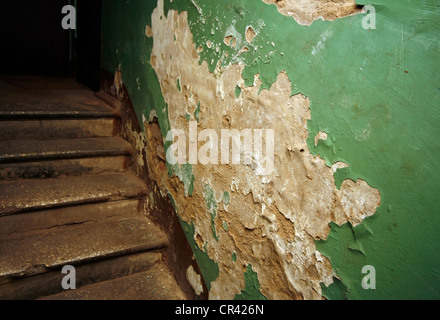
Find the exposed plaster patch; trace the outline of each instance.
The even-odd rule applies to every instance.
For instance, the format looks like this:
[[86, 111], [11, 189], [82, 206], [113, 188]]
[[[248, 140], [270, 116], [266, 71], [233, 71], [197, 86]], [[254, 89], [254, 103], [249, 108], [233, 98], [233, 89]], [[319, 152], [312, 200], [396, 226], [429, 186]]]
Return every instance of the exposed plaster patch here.
[[357, 6], [355, 0], [261, 0], [268, 4], [275, 4], [277, 7], [279, 12], [284, 15], [293, 17], [299, 25], [308, 25], [312, 24], [314, 20], [320, 19], [327, 20], [335, 20], [335, 19], [353, 15], [362, 12], [362, 9]]
[[232, 45], [231, 44], [231, 40], [235, 38], [232, 36], [226, 36], [224, 39], [224, 43], [228, 46]]
[[149, 25], [147, 25], [145, 31], [146, 36], [150, 38], [151, 37], [153, 36], [151, 28]]
[[116, 92], [114, 92], [121, 101], [123, 98], [123, 85], [122, 75], [121, 66], [120, 64], [118, 68], [115, 72], [113, 87], [112, 89]]
[[[155, 109], [152, 109], [149, 115], [149, 117], [148, 122], [152, 122], [156, 117], [157, 120], [157, 113]], [[147, 122], [144, 119], [143, 123]]]
[[249, 43], [251, 43], [256, 35], [256, 33], [252, 27], [250, 26], [248, 26], [246, 30], [245, 37], [246, 37], [246, 41]]
[[[146, 136], [141, 132], [139, 133], [135, 131], [131, 131], [130, 129], [131, 123], [126, 123], [125, 126], [125, 132], [131, 132], [132, 136], [131, 138], [135, 146], [136, 151], [133, 156], [134, 156], [137, 165], [136, 168], [141, 168], [144, 164], [145, 162], [143, 152], [146, 148], [147, 143], [146, 140]], [[142, 115], [143, 123], [147, 122], [143, 113]]]
[[232, 37], [232, 42], [230, 42], [231, 47], [233, 48], [237, 46], [238, 47], [242, 45], [242, 34], [236, 30], [235, 25], [236, 22], [234, 20], [232, 23], [227, 29], [225, 33], [225, 37]]
[[[232, 64], [223, 69], [218, 65], [214, 73], [210, 73], [206, 60], [199, 64], [199, 57], [187, 19], [187, 13], [171, 10], [165, 15], [163, 11], [163, 0], [159, 0], [152, 16], [153, 48], [150, 59], [155, 61], [153, 66], [160, 82], [162, 93], [169, 108], [170, 127], [188, 132], [189, 123], [185, 118], [185, 114], [193, 114], [199, 105], [199, 129], [212, 129], [219, 133], [224, 127], [241, 130], [245, 128], [275, 130], [275, 169], [271, 175], [262, 177], [257, 175], [254, 167], [246, 165], [196, 165], [192, 166], [193, 192], [189, 198], [187, 190], [189, 176], [180, 176], [179, 171], [183, 168], [174, 168], [178, 178], [169, 178], [163, 162], [161, 167], [156, 152], [163, 154], [163, 145], [150, 146], [147, 155], [152, 176], [172, 195], [182, 221], [194, 225], [194, 238], [199, 248], [219, 265], [219, 275], [211, 284], [209, 295], [211, 299], [232, 299], [245, 288], [244, 280], [237, 281], [248, 265], [252, 264], [252, 271], [258, 275], [261, 293], [270, 299], [321, 299], [321, 283], [328, 285], [334, 281], [330, 261], [316, 251], [315, 240], [327, 238], [330, 230], [329, 222], [358, 224], [366, 217], [374, 213], [380, 202], [380, 193], [363, 181], [343, 181], [340, 191], [335, 187], [334, 169], [326, 165], [325, 160], [311, 154], [307, 145], [307, 122], [310, 118], [309, 100], [301, 94], [291, 96], [291, 84], [285, 72], [281, 72], [269, 90], [259, 90], [262, 83], [257, 74], [253, 86], [243, 87], [242, 71], [245, 67], [241, 64]], [[205, 184], [207, 180], [214, 194], [222, 195], [225, 190], [230, 191], [228, 210], [216, 205], [216, 216], [207, 208]], [[179, 78], [183, 88], [180, 92], [175, 85]], [[148, 144], [160, 143], [159, 139], [155, 139]], [[241, 88], [238, 97], [236, 93], [237, 85]], [[174, 42], [174, 33], [180, 41]], [[172, 53], [173, 60], [166, 59]]]
[[337, 190], [336, 195], [338, 204], [336, 218], [335, 222], [340, 225], [344, 223], [348, 220], [353, 226], [360, 224], [362, 220], [374, 214], [377, 206], [377, 201], [380, 205], [380, 194], [378, 190], [371, 188], [364, 180], [359, 180], [355, 182], [351, 180], [345, 180], [342, 184], [340, 190]]
[[186, 273], [186, 277], [188, 281], [192, 287], [196, 295], [200, 296], [203, 292], [203, 287], [201, 277], [198, 273], [196, 273], [192, 265], [190, 265], [187, 270]]
[[323, 132], [324, 131], [319, 131], [319, 132], [315, 137], [314, 141], [315, 145], [315, 148], [318, 144], [319, 139], [320, 140], [325, 140], [323, 141], [327, 140], [328, 136], [327, 133]]
[[349, 167], [346, 163], [340, 162], [336, 162], [336, 163], [331, 166], [333, 167], [331, 167], [333, 172], [335, 172], [339, 169], [340, 169], [344, 168]]

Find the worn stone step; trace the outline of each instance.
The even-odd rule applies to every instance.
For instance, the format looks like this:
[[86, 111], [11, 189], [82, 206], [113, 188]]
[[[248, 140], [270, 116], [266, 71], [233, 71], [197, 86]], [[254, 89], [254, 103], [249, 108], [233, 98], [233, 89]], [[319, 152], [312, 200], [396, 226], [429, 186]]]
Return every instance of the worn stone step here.
[[47, 160], [54, 159], [79, 158], [84, 157], [107, 156], [130, 154], [132, 147], [127, 141], [120, 137], [99, 137], [97, 138], [67, 139], [48, 140], [16, 140], [0, 141], [0, 163], [7, 163], [19, 161]]
[[42, 298], [46, 300], [186, 300], [186, 296], [181, 290], [172, 274], [163, 262], [146, 271], [115, 279], [96, 283], [73, 290], [64, 291], [54, 295]]
[[101, 222], [87, 222], [80, 224], [36, 231], [29, 233], [23, 233], [0, 237], [0, 282], [5, 283], [6, 279], [33, 275], [47, 272], [54, 268], [61, 268], [66, 265], [76, 265], [122, 255], [165, 248], [168, 244], [168, 240], [165, 234], [146, 217], [139, 217], [127, 219], [107, 219]]
[[0, 181], [5, 180], [30, 179], [54, 178], [66, 176], [72, 176], [89, 175], [116, 172], [121, 172], [127, 169], [132, 161], [129, 155], [121, 155], [119, 156], [114, 156], [72, 159], [49, 160], [43, 161], [37, 161], [6, 163], [0, 163]]
[[[139, 253], [120, 256], [119, 257], [106, 259], [86, 264], [75, 266], [75, 283], [77, 289], [90, 284], [113, 279], [145, 271], [149, 269], [156, 264], [159, 263], [163, 256], [161, 252], [150, 252], [148, 251]], [[62, 287], [62, 279], [67, 275], [62, 273], [60, 269], [37, 275], [10, 280], [0, 285], [0, 300], [29, 300], [51, 295], [64, 291]]]
[[[73, 79], [59, 78], [31, 77], [0, 75], [0, 101], [3, 105], [24, 104], [31, 106], [46, 104], [48, 105], [61, 102], [69, 107], [60, 110], [66, 114], [69, 110], [80, 113], [86, 108], [85, 116], [94, 115], [86, 110], [105, 110], [110, 113], [115, 111], [108, 111], [108, 106], [101, 100], [95, 96], [94, 92], [85, 86], [80, 84]], [[57, 109], [53, 107], [55, 116], [61, 113], [56, 113]]]
[[146, 193], [146, 186], [138, 177], [128, 172], [87, 176], [69, 177], [50, 179], [34, 179], [11, 181], [0, 181], [0, 216], [13, 214], [26, 211], [39, 210], [78, 204], [100, 202], [111, 200], [118, 200], [143, 197]]
[[120, 122], [119, 118], [107, 117], [109, 118], [85, 119], [68, 119], [60, 120], [56, 119], [50, 120], [6, 120], [0, 121], [0, 141], [11, 140], [61, 139], [74, 138], [101, 137], [119, 135], [120, 127]]
[[143, 200], [133, 199], [125, 200], [103, 202], [64, 207], [5, 216], [0, 217], [0, 237], [3, 237], [14, 234], [27, 233], [35, 231], [91, 222], [98, 222], [110, 218], [130, 218], [139, 217], [141, 213], [140, 209], [143, 208]]
[[13, 97], [13, 100], [9, 101], [0, 101], [0, 120], [11, 119], [21, 120], [26, 119], [74, 119], [93, 118], [118, 117], [121, 115], [109, 106], [102, 102], [99, 103], [97, 97], [93, 104], [86, 103], [66, 102], [59, 101], [55, 95], [53, 101], [49, 98], [45, 97], [35, 101], [16, 102], [21, 97]]

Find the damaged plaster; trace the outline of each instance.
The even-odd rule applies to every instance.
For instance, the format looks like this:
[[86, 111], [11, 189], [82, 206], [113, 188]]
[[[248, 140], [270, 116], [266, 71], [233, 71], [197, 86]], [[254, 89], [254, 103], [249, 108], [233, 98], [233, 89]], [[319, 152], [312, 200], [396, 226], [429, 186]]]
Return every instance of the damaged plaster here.
[[[172, 195], [181, 220], [194, 226], [193, 240], [219, 267], [219, 274], [210, 284], [209, 298], [214, 299], [232, 299], [245, 288], [245, 282], [236, 280], [250, 264], [258, 277], [261, 293], [270, 299], [322, 299], [321, 283], [328, 285], [333, 282], [332, 268], [329, 260], [318, 252], [314, 240], [326, 239], [330, 231], [329, 223], [334, 222], [340, 225], [349, 222], [354, 225], [361, 223], [364, 218], [372, 215], [381, 202], [380, 192], [360, 179], [355, 182], [350, 180], [344, 181], [339, 190], [335, 185], [332, 166], [326, 166], [326, 161], [310, 153], [307, 143], [308, 136], [307, 121], [311, 119], [309, 99], [301, 94], [292, 95], [292, 85], [286, 73], [281, 71], [269, 89], [261, 89], [261, 80], [255, 76], [254, 85], [246, 87], [242, 76], [244, 66], [239, 63], [217, 68], [211, 73], [206, 61], [199, 64], [200, 57], [189, 26], [186, 12], [179, 13], [173, 10], [164, 13], [163, 0], [159, 0], [152, 16], [153, 47], [150, 62], [158, 77], [163, 96], [169, 108], [169, 120], [171, 128], [188, 132], [188, 120], [185, 115], [193, 115], [199, 107], [199, 128], [220, 131], [225, 127], [241, 130], [245, 128], [260, 129], [275, 129], [275, 171], [269, 176], [258, 176], [252, 166], [242, 165], [192, 165], [193, 191], [189, 196], [186, 187], [189, 177], [170, 178], [165, 173], [165, 167], [151, 166], [154, 176]], [[219, 205], [226, 189], [229, 194], [227, 208]], [[150, 154], [150, 164], [157, 160], [156, 154]], [[159, 144], [151, 149], [157, 151], [161, 144]], [[236, 256], [235, 263], [230, 257]]]
[[195, 271], [192, 265], [190, 265], [187, 270], [186, 275], [188, 281], [192, 287], [196, 295], [200, 296], [203, 292], [203, 288], [201, 276]]
[[[363, 29], [363, 23], [369, 14], [341, 15], [341, 19], [325, 18], [322, 13], [296, 20], [293, 15], [301, 12], [301, 7], [291, 11], [292, 15], [279, 13], [277, 6], [254, 0], [232, 1], [182, 0], [176, 1], [164, 0], [164, 19], [170, 9], [186, 13], [201, 66], [207, 65], [210, 72], [222, 81], [222, 71], [243, 68], [242, 77], [234, 88], [233, 97], [246, 103], [250, 88], [260, 85], [260, 94], [274, 93], [272, 86], [284, 78], [291, 82], [291, 95], [302, 94], [308, 98], [310, 112], [306, 127], [308, 132], [307, 146], [304, 150], [306, 160], [311, 154], [324, 162], [333, 174], [333, 179], [325, 179], [329, 174], [324, 166], [322, 177], [337, 196], [337, 211], [352, 221], [340, 226], [334, 222], [329, 223], [330, 233], [325, 240], [315, 240], [317, 266], [333, 272], [333, 284], [328, 287], [321, 282], [322, 294], [329, 299], [430, 299], [440, 297], [439, 274], [438, 192], [440, 188], [438, 126], [439, 113], [438, 74], [440, 3], [436, 0], [401, 0], [398, 6], [389, 1], [379, 0], [372, 2], [357, 0], [358, 5], [374, 5], [377, 29]], [[266, 218], [278, 224], [284, 235], [292, 231], [291, 222], [263, 201], [249, 193], [245, 202], [240, 195], [248, 184], [232, 171], [229, 183], [217, 182], [219, 175], [206, 172], [207, 179], [201, 180], [197, 166], [186, 166], [186, 174], [178, 174], [179, 169], [166, 166], [163, 141], [171, 125], [185, 127], [180, 121], [182, 114], [186, 121], [196, 119], [202, 128], [215, 118], [221, 105], [204, 104], [205, 99], [199, 99], [193, 114], [192, 107], [181, 113], [182, 106], [168, 110], [168, 104], [163, 97], [161, 84], [152, 64], [153, 40], [151, 14], [158, 4], [154, 1], [111, 1], [103, 3], [103, 69], [112, 72], [122, 66], [124, 83], [133, 102], [140, 123], [144, 122], [151, 169], [162, 180], [172, 179], [161, 191], [180, 195], [178, 212], [185, 220], [181, 220], [206, 283], [218, 292], [227, 272], [235, 287], [225, 296], [234, 297], [247, 288], [243, 275], [251, 264], [263, 294], [281, 284], [278, 296], [293, 297], [287, 280], [289, 261], [286, 266], [275, 248], [276, 242], [263, 235], [262, 228], [246, 229], [243, 224], [253, 228], [253, 220], [241, 215], [245, 209], [237, 210], [237, 200], [251, 211], [258, 205]], [[358, 210], [370, 210], [354, 190], [370, 189], [368, 185], [380, 190], [381, 204], [374, 215], [368, 218], [351, 213], [351, 205]], [[217, 202], [217, 214], [214, 220], [218, 241], [213, 237], [211, 217], [202, 194], [202, 182], [213, 187]], [[373, 265], [377, 271], [377, 290], [364, 290], [361, 284], [364, 265]], [[323, 277], [324, 271], [316, 272], [307, 257], [304, 264], [310, 267], [289, 277], [293, 283], [297, 274], [306, 279]], [[224, 126], [239, 126], [240, 118], [228, 111], [222, 120]], [[231, 87], [219, 84], [218, 89], [224, 100], [230, 102]], [[195, 81], [181, 78], [180, 82], [182, 93]], [[246, 30], [250, 25], [256, 34], [250, 43], [246, 39]], [[311, 1], [303, 6], [310, 12], [317, 12], [309, 8], [317, 1]], [[296, 156], [295, 146], [289, 143], [288, 150]], [[194, 63], [194, 77], [198, 77], [199, 68]], [[266, 252], [272, 252], [269, 256], [273, 261], [263, 260]], [[187, 197], [181, 178], [186, 182], [188, 193]], [[195, 197], [186, 207], [185, 200]], [[226, 191], [229, 195], [229, 203], [223, 195]], [[175, 122], [174, 110], [180, 114]], [[254, 120], [260, 119], [254, 111]]]
[[279, 12], [284, 15], [292, 17], [296, 20], [298, 24], [304, 25], [308, 25], [312, 24], [314, 20], [320, 19], [325, 20], [334, 20], [338, 18], [349, 16], [363, 11], [356, 4], [355, 0], [316, 0], [312, 1], [308, 0], [261, 0], [268, 4], [275, 4]]

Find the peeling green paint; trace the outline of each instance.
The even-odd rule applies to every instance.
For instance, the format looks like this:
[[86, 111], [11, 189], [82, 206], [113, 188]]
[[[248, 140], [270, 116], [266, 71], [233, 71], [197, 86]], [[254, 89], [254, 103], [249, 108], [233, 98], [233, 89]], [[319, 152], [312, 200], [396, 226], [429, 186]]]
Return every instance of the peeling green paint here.
[[194, 113], [194, 116], [198, 123], [199, 121], [200, 123], [200, 102], [198, 102], [197, 106]]
[[185, 194], [186, 196], [190, 196], [193, 194], [194, 188], [194, 184], [195, 178], [193, 174], [193, 169], [192, 165], [188, 164], [185, 164], [181, 166], [178, 164], [172, 166], [170, 165], [173, 171], [179, 179], [183, 182], [184, 186]]
[[215, 192], [212, 187], [208, 184], [204, 183], [203, 186], [203, 193], [205, 201], [206, 206], [211, 218], [211, 227], [213, 232], [213, 236], [218, 242], [219, 238], [216, 232], [215, 221], [216, 216], [217, 218], [217, 201], [215, 196]]
[[206, 245], [203, 250], [200, 249], [194, 239], [194, 223], [189, 224], [181, 220], [180, 220], [182, 227], [184, 231], [187, 236], [188, 241], [194, 253], [197, 262], [201, 270], [203, 278], [209, 291], [211, 288], [211, 283], [216, 280], [219, 275], [219, 267], [217, 263], [208, 256]]
[[[360, 238], [363, 253], [349, 248], [350, 238], [345, 230], [350, 229], [348, 225], [340, 226], [333, 225], [329, 241], [319, 247], [330, 259], [340, 278], [348, 284], [348, 296], [352, 298], [427, 297], [440, 297], [440, 276], [434, 272], [440, 265], [439, 245], [440, 236], [430, 225], [440, 225], [436, 192], [440, 187], [440, 176], [436, 162], [440, 155], [438, 128], [440, 97], [438, 86], [440, 76], [437, 71], [439, 63], [440, 5], [436, 0], [400, 1], [398, 8], [388, 1], [379, 0], [372, 3], [376, 8], [378, 25], [376, 30], [363, 30], [362, 25], [363, 14], [332, 21], [316, 21], [308, 27], [298, 25], [292, 18], [279, 15], [275, 6], [267, 6], [260, 1], [216, 2], [199, 2], [208, 26], [219, 27], [213, 35], [206, 32], [206, 26], [198, 23], [198, 12], [189, 12], [190, 25], [197, 44], [202, 45], [208, 39], [221, 47], [220, 52], [204, 47], [200, 60], [207, 60], [212, 72], [219, 58], [223, 66], [241, 61], [246, 66], [243, 75], [246, 86], [252, 85], [257, 73], [262, 81], [261, 89], [269, 89], [280, 71], [285, 70], [292, 83], [292, 93], [302, 93], [310, 98], [312, 119], [308, 124], [309, 136], [308, 145], [312, 153], [323, 157], [329, 166], [339, 160], [349, 164], [349, 168], [339, 169], [335, 175], [337, 186], [345, 179], [362, 179], [381, 191], [382, 205], [374, 216], [363, 221], [369, 229], [374, 230], [375, 237]], [[234, 49], [221, 43], [231, 21], [235, 21], [234, 28], [244, 35], [245, 27], [260, 20], [265, 20], [252, 44], [256, 49], [237, 55], [240, 46]], [[361, 286], [361, 268], [365, 263], [375, 265], [379, 274], [388, 275], [381, 290], [363, 290]], [[310, 54], [324, 32], [332, 34], [323, 50], [314, 55]], [[314, 147], [314, 138], [320, 130], [328, 133], [331, 139]], [[344, 244], [338, 253], [334, 248], [334, 240]], [[415, 234], [426, 240], [413, 242]], [[270, 38], [277, 46], [266, 45]], [[178, 9], [184, 3], [171, 4]], [[390, 213], [386, 209], [390, 205], [394, 208]], [[367, 259], [354, 258], [366, 254]], [[394, 245], [388, 244], [391, 237]], [[369, 1], [358, 1], [360, 5]]]
[[[153, 39], [146, 37], [145, 32], [146, 25], [151, 25], [151, 13], [157, 5], [156, 1], [139, 1], [135, 2], [107, 2], [103, 3], [102, 11], [103, 23], [103, 45], [102, 68], [114, 73], [120, 64], [121, 66], [123, 81], [127, 89], [135, 109], [139, 121], [142, 125], [142, 113], [147, 115], [155, 109], [163, 137], [170, 129], [168, 117], [168, 108], [161, 93], [160, 85], [156, 74], [150, 63], [150, 56], [153, 44]], [[138, 90], [138, 82], [140, 83], [140, 89]], [[124, 25], [123, 29], [120, 25]]]
[[[194, 239], [195, 231], [193, 222], [189, 223], [182, 220], [179, 215], [178, 215], [178, 219], [187, 238], [189, 244], [193, 252], [197, 262], [201, 270], [202, 275], [208, 289], [210, 290], [212, 282], [216, 280], [219, 275], [219, 267], [217, 263], [209, 257], [207, 252], [206, 243], [202, 251], [199, 247]], [[177, 213], [178, 211], [176, 204], [171, 194], [169, 192], [168, 195], [173, 206]]]
[[222, 198], [223, 202], [225, 205], [229, 205], [230, 203], [230, 195], [228, 191], [225, 191], [223, 194]]
[[[440, 221], [437, 202], [440, 179], [437, 161], [440, 157], [438, 121], [440, 117], [439, 61], [440, 5], [436, 0], [400, 1], [398, 7], [386, 0], [358, 1], [359, 4], [373, 4], [376, 8], [377, 30], [362, 30], [363, 14], [330, 21], [318, 20], [308, 27], [298, 25], [292, 18], [280, 15], [276, 8], [255, 0], [213, 1], [197, 0], [197, 8], [190, 0], [172, 1], [166, 1], [165, 13], [171, 8], [188, 12], [188, 20], [197, 46], [203, 46], [199, 62], [206, 60], [212, 72], [220, 59], [222, 66], [239, 62], [245, 65], [243, 76], [246, 86], [252, 85], [257, 73], [262, 81], [260, 90], [269, 88], [281, 71], [285, 71], [292, 83], [292, 94], [301, 93], [309, 97], [311, 102], [311, 119], [308, 123], [309, 138], [308, 147], [313, 154], [322, 157], [329, 166], [338, 161], [346, 162], [350, 167], [336, 170], [334, 183], [339, 187], [344, 179], [362, 179], [381, 191], [382, 204], [375, 214], [356, 227], [347, 224], [340, 226], [331, 223], [331, 233], [327, 240], [316, 243], [319, 250], [330, 259], [336, 274], [340, 279], [328, 288], [323, 287], [324, 295], [331, 300], [346, 297], [351, 299], [412, 298], [440, 298], [439, 255], [440, 235], [437, 231]], [[107, 2], [103, 4], [103, 67], [113, 73], [120, 63], [124, 81], [141, 123], [141, 114], [156, 110], [162, 133], [165, 137], [169, 129], [168, 108], [161, 94], [160, 85], [149, 61], [153, 40], [145, 36], [145, 26], [151, 23], [151, 12], [156, 6], [156, 1]], [[383, 284], [376, 290], [363, 290], [361, 286], [361, 268], [367, 263], [377, 268], [378, 282]], [[171, 174], [175, 172], [184, 183], [187, 194], [191, 196], [194, 186], [192, 166], [169, 168]], [[325, 44], [325, 48], [313, 55], [312, 51], [325, 32], [332, 35]], [[250, 24], [257, 34], [251, 44], [244, 42], [244, 32]], [[330, 138], [314, 146], [314, 138], [319, 131], [325, 131]], [[237, 45], [233, 48], [222, 41], [228, 33], [237, 38]], [[238, 54], [245, 44], [249, 51]], [[211, 49], [205, 44], [209, 40], [213, 44]]]
[[242, 290], [240, 294], [235, 295], [234, 301], [235, 300], [267, 300], [267, 297], [266, 297], [262, 294], [260, 290], [260, 286], [257, 273], [252, 270], [252, 265], [248, 264], [246, 271], [244, 274], [245, 282], [245, 286], [244, 290]]
[[240, 95], [242, 90], [241, 89], [237, 84], [235, 91], [235, 96], [238, 98]]
[[324, 297], [328, 299], [337, 300], [348, 300], [347, 294], [348, 290], [346, 286], [337, 278], [334, 277], [334, 283], [330, 286], [328, 288], [323, 284], [321, 284], [322, 289], [324, 292]]
[[[157, 1], [137, 1], [135, 2], [105, 2], [102, 9], [103, 13], [103, 45], [102, 68], [113, 73], [117, 70], [122, 71], [123, 80], [135, 109], [138, 120], [143, 131], [142, 114], [150, 114], [152, 110], [155, 110], [162, 134], [164, 138], [171, 129], [168, 116], [168, 107], [163, 98], [157, 76], [150, 62], [150, 57], [154, 39], [146, 37], [145, 32], [146, 25], [151, 26], [151, 14], [157, 5]], [[168, 172], [170, 176], [176, 174], [185, 186], [185, 191], [188, 195], [192, 194], [194, 178], [190, 164], [183, 167], [173, 166], [167, 163]], [[165, 151], [170, 146], [172, 142], [165, 142]], [[120, 28], [120, 24], [113, 21], [118, 21], [124, 24], [124, 28]], [[175, 84], [180, 88], [180, 83]]]

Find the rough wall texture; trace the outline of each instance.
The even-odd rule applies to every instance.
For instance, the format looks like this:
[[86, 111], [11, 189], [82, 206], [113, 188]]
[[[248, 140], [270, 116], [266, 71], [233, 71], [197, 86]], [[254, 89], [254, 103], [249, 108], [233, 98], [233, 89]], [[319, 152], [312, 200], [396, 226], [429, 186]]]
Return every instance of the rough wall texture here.
[[[162, 193], [170, 196], [212, 299], [268, 298], [272, 299], [401, 298], [440, 297], [438, 244], [440, 239], [435, 226], [439, 226], [436, 202], [440, 179], [435, 160], [439, 155], [437, 122], [439, 118], [438, 72], [433, 68], [439, 52], [438, 31], [439, 6], [433, 1], [407, 1], [397, 8], [379, 0], [375, 2], [377, 29], [366, 30], [362, 27], [365, 16], [353, 1], [275, 1], [223, 1], [178, 1], [160, 0], [147, 3], [134, 2], [107, 4], [104, 8], [104, 67], [113, 72], [120, 70], [144, 129], [146, 156], [151, 176], [157, 181]], [[222, 129], [274, 129], [274, 171], [267, 176], [257, 174], [264, 164], [257, 156], [249, 165], [197, 164], [171, 165], [165, 161], [170, 142], [165, 139], [170, 129], [179, 129], [186, 133], [196, 129], [200, 135], [205, 128], [219, 134]], [[364, 265], [373, 265], [377, 271], [377, 289], [367, 290], [361, 286]], [[199, 152], [211, 155], [217, 149], [203, 137], [198, 143]], [[199, 275], [189, 268], [186, 273], [196, 292], [200, 292]], [[188, 156], [192, 141], [186, 141]], [[421, 105], [425, 112], [416, 112]]]
[[[97, 93], [101, 99], [116, 109], [121, 115], [121, 136], [135, 147], [132, 156], [133, 161], [131, 165], [138, 176], [146, 183], [148, 196], [143, 204], [143, 208], [138, 208], [141, 210], [164, 231], [168, 238], [170, 245], [164, 255], [164, 259], [173, 273], [181, 288], [188, 299], [206, 299], [208, 296], [206, 288], [198, 275], [200, 272], [197, 262], [193, 259], [192, 250], [186, 240], [186, 236], [177, 217], [167, 194], [162, 191], [158, 186], [156, 181], [151, 176], [151, 172], [146, 164], [147, 158], [146, 154], [152, 154], [148, 148], [154, 143], [147, 143], [147, 137], [150, 142], [154, 142], [154, 137], [145, 135], [141, 128], [142, 124], [137, 119], [127, 91], [123, 83], [120, 71], [116, 71], [114, 75], [108, 72], [103, 71], [101, 77], [101, 90]], [[149, 127], [157, 126], [157, 124], [150, 123]], [[158, 136], [161, 136], [160, 131], [158, 131]]]
[[[225, 68], [219, 67], [212, 74], [205, 62], [200, 65], [197, 50], [187, 19], [187, 14], [171, 10], [166, 16], [163, 10], [163, 1], [159, 0], [157, 9], [153, 12], [151, 29], [154, 42], [151, 58], [151, 63], [157, 74], [165, 100], [168, 105], [171, 128], [189, 132], [189, 122], [185, 115], [193, 115], [200, 105], [198, 130], [211, 129], [218, 133], [225, 128], [241, 130], [247, 128], [256, 129], [275, 128], [275, 169], [272, 174], [260, 176], [256, 173], [258, 166], [213, 164], [209, 165], [198, 164], [193, 166], [194, 188], [190, 197], [184, 189], [184, 181], [170, 180], [165, 172], [156, 176], [173, 196], [181, 219], [196, 226], [195, 238], [200, 248], [205, 247], [210, 258], [219, 264], [219, 277], [211, 284], [210, 297], [232, 299], [244, 284], [233, 280], [250, 264], [258, 275], [263, 295], [271, 299], [283, 299], [294, 298], [317, 299], [321, 297], [321, 282], [328, 285], [333, 281], [330, 262], [317, 251], [314, 243], [314, 239], [326, 239], [330, 230], [329, 223], [334, 221], [341, 225], [349, 221], [354, 225], [361, 223], [362, 219], [373, 214], [380, 203], [380, 194], [360, 179], [357, 183], [344, 181], [340, 190], [336, 190], [332, 168], [327, 166], [324, 160], [311, 154], [307, 146], [307, 121], [310, 117], [309, 100], [301, 94], [292, 96], [290, 81], [285, 73], [280, 73], [276, 81], [269, 90], [260, 90], [261, 82], [257, 77], [253, 86], [245, 87], [241, 75], [244, 68], [238, 64], [233, 64]], [[226, 191], [230, 194], [228, 204], [224, 203], [223, 195]], [[236, 96], [237, 85], [240, 89], [240, 95]], [[232, 262], [233, 253], [238, 258]], [[198, 149], [205, 144], [201, 141]]]
[[310, 25], [313, 21], [318, 19], [329, 20], [335, 20], [335, 19], [351, 15], [361, 12], [361, 10], [356, 3], [355, 0], [322, 0], [318, 1], [302, 0], [261, 0], [268, 4], [275, 4], [282, 15], [292, 16], [299, 24], [306, 25]]

